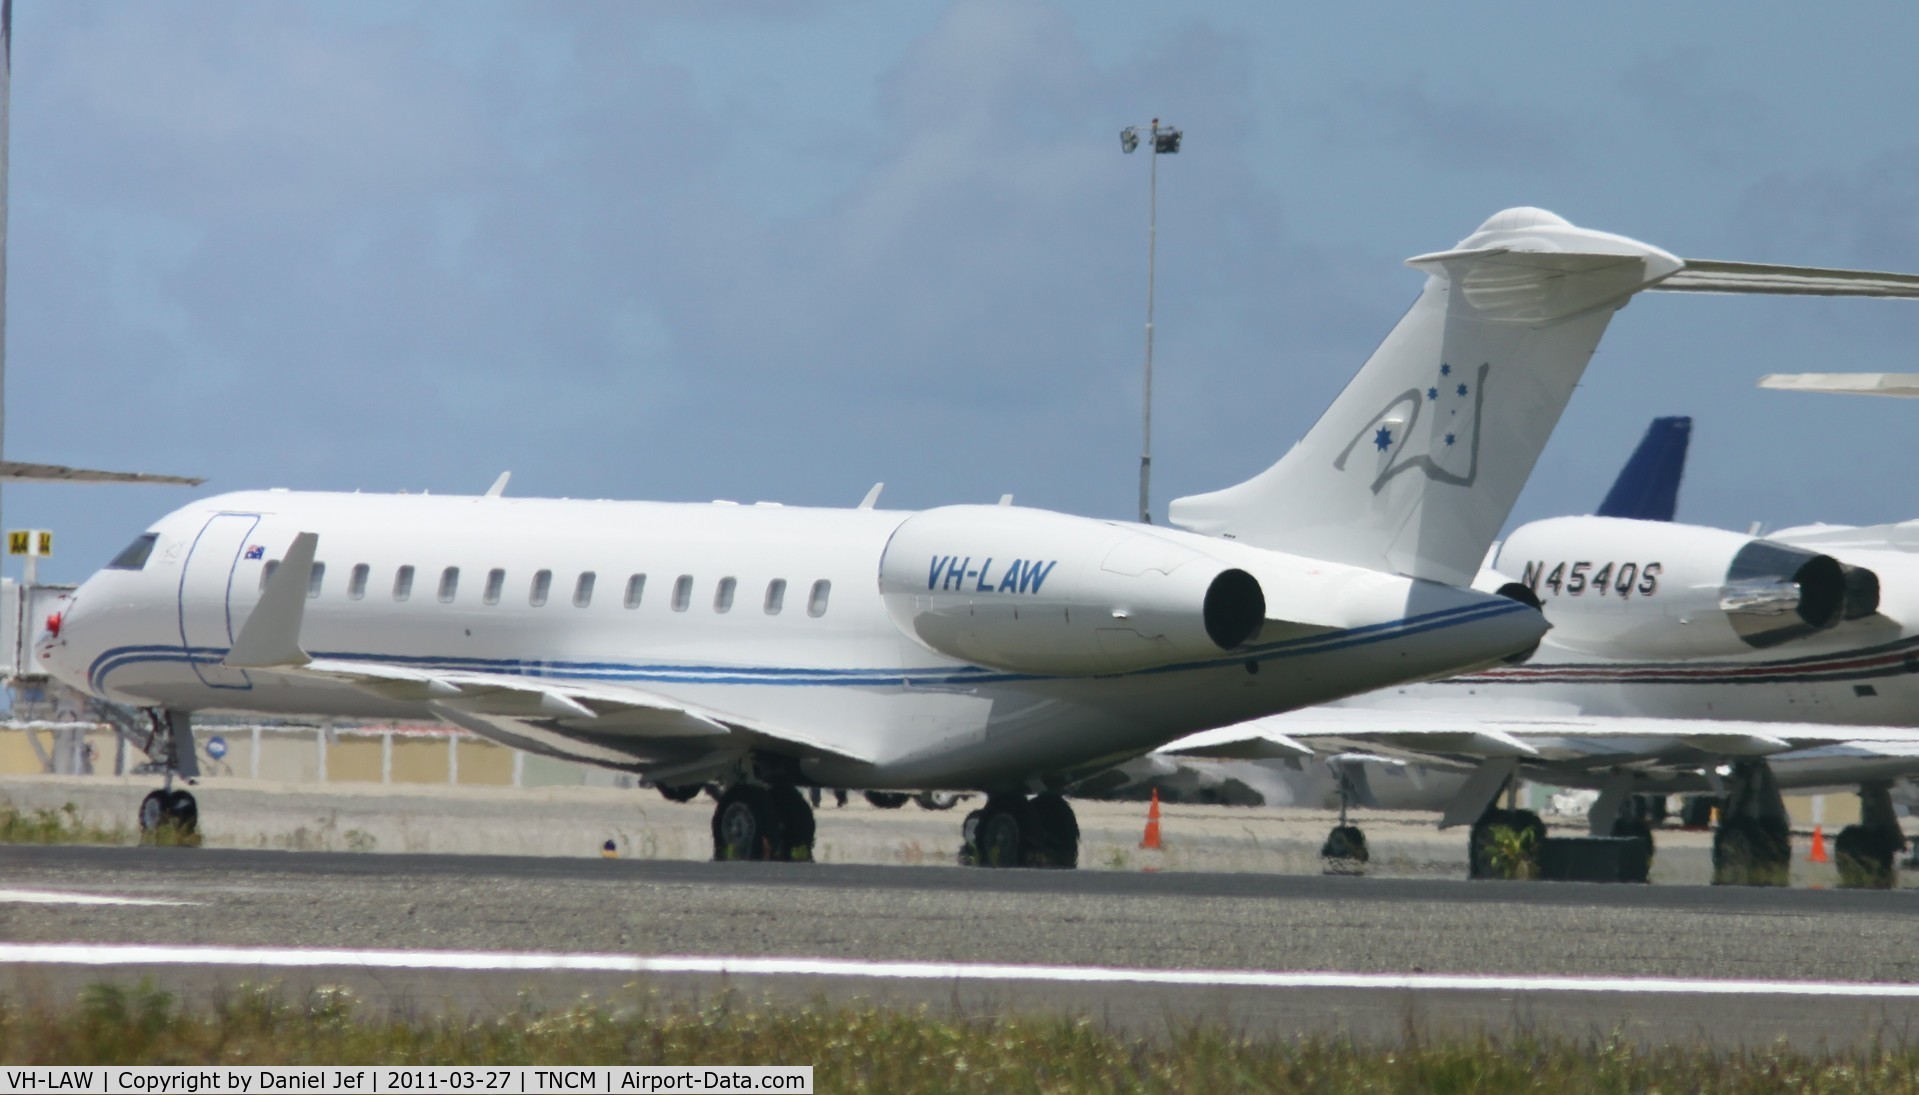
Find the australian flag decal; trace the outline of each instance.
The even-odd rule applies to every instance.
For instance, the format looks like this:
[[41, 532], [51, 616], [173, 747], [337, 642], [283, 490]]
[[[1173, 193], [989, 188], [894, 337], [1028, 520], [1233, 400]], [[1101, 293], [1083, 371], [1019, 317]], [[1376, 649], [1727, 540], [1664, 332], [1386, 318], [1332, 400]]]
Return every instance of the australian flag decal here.
[[264, 545], [251, 545], [246, 550], [244, 556], [244, 560], [262, 560], [264, 557]]

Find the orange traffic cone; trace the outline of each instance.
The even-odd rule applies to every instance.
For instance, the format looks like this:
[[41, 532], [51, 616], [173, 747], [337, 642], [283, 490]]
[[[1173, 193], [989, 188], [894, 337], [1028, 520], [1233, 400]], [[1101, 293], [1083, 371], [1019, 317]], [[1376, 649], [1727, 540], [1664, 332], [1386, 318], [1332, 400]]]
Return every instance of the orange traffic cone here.
[[1829, 859], [1821, 825], [1815, 825], [1808, 862], [1817, 863], [1828, 863]]
[[1161, 846], [1160, 821], [1160, 805], [1157, 789], [1153, 788], [1148, 817], [1145, 828], [1143, 838], [1139, 846], [1142, 849], [1159, 850]]

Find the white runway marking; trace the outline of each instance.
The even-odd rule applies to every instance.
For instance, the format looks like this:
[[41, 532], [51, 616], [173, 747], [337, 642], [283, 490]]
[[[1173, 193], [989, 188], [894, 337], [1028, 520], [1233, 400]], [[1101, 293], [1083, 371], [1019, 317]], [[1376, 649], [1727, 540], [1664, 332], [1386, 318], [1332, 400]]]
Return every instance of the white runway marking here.
[[0, 889], [0, 903], [138, 906], [173, 906], [197, 904], [201, 903], [165, 899], [141, 898], [70, 892], [12, 889]]
[[887, 980], [990, 981], [1291, 989], [1309, 988], [1572, 993], [1656, 993], [1719, 996], [1768, 995], [1871, 998], [1919, 998], [1919, 984], [1891, 983], [1528, 975], [1414, 974], [1169, 969], [872, 961], [816, 958], [649, 956], [597, 954], [266, 948], [141, 944], [0, 944], [0, 964], [108, 966], [175, 965], [243, 967], [399, 969], [494, 972], [575, 972], [800, 976]]

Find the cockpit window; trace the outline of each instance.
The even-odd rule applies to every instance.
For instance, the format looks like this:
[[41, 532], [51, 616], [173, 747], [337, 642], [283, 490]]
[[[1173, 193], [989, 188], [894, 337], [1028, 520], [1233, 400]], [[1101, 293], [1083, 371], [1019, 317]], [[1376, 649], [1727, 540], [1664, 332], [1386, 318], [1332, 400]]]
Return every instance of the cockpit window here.
[[143, 569], [157, 541], [157, 533], [149, 532], [141, 535], [119, 554], [107, 565], [107, 569], [138, 571]]

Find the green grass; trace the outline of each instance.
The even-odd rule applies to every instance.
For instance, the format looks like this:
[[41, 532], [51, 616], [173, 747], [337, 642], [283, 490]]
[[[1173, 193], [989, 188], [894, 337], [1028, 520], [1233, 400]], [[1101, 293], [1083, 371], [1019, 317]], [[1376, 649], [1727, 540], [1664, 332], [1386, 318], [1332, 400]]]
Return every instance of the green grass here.
[[[43, 808], [23, 812], [4, 798], [0, 798], [0, 844], [58, 845], [62, 844], [187, 846], [198, 847], [202, 842], [202, 834], [184, 832], [170, 823], [145, 833], [124, 825], [107, 828], [82, 820], [75, 805], [70, 801], [57, 809]], [[367, 837], [365, 847], [354, 847], [355, 831], [349, 831], [347, 838], [350, 850], [371, 850], [372, 839]]]
[[24, 812], [5, 800], [0, 800], [0, 844], [128, 844], [134, 842], [134, 834], [124, 826], [109, 829], [80, 821], [75, 804], [68, 802], [58, 809], [43, 808]]
[[497, 1019], [372, 1015], [341, 990], [321, 990], [293, 1000], [274, 987], [248, 987], [204, 1009], [187, 1009], [154, 988], [95, 986], [69, 1007], [0, 1004], [0, 1060], [8, 1064], [812, 1064], [819, 1091], [1469, 1092], [1919, 1091], [1919, 1050], [1870, 1050], [1853, 1054], [1803, 1053], [1782, 1047], [1721, 1053], [1694, 1047], [1644, 1049], [1622, 1039], [1567, 1040], [1527, 1035], [1429, 1039], [1410, 1034], [1397, 1045], [1376, 1047], [1333, 1036], [1292, 1040], [1249, 1037], [1215, 1025], [1192, 1026], [1153, 1040], [1139, 1040], [1086, 1019], [941, 1019], [928, 1011], [820, 1004], [784, 1008], [743, 1004], [735, 994], [702, 1005], [666, 1003], [636, 990], [625, 1004], [584, 1004], [556, 1012], [530, 1007]]

